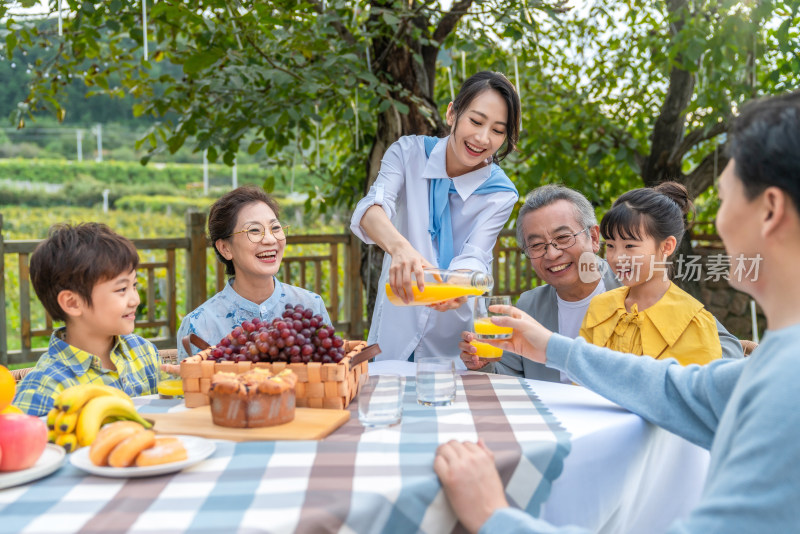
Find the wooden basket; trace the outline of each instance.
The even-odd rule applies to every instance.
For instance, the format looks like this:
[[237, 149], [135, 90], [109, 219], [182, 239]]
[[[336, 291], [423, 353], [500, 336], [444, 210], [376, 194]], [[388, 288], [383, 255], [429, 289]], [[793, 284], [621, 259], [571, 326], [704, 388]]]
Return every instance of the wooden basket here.
[[240, 374], [249, 370], [253, 367], [269, 369], [273, 374], [289, 368], [299, 377], [296, 387], [296, 406], [301, 407], [344, 409], [358, 393], [360, 375], [368, 373], [368, 360], [381, 352], [377, 344], [369, 346], [363, 341], [345, 341], [345, 357], [338, 363], [323, 364], [318, 362], [294, 363], [277, 362], [273, 363], [229, 362], [217, 362], [206, 359], [213, 347], [207, 348], [195, 355], [184, 359], [180, 364], [180, 375], [182, 379], [186, 407], [193, 408], [210, 404], [208, 393], [212, 376], [217, 372], [232, 372]]

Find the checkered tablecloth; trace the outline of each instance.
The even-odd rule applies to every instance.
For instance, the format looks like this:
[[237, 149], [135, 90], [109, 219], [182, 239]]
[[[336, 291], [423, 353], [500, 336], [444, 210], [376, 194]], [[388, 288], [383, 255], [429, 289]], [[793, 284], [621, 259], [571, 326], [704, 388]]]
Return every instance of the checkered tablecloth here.
[[[482, 374], [460, 375], [455, 403], [441, 408], [417, 405], [414, 378], [407, 379], [402, 423], [388, 428], [365, 429], [358, 423], [356, 403], [351, 403], [351, 420], [323, 441], [243, 442], [217, 441], [217, 450], [209, 459], [179, 473], [144, 479], [111, 479], [88, 475], [68, 464], [49, 477], [29, 484], [0, 491], [0, 532], [314, 532], [415, 532], [446, 533], [457, 526], [432, 467], [436, 446], [451, 439], [472, 440], [482, 438], [493, 451], [511, 503], [535, 515], [548, 496], [552, 482], [559, 474], [570, 447], [568, 435], [522, 379]], [[142, 413], [177, 409], [175, 401], [137, 400]]]

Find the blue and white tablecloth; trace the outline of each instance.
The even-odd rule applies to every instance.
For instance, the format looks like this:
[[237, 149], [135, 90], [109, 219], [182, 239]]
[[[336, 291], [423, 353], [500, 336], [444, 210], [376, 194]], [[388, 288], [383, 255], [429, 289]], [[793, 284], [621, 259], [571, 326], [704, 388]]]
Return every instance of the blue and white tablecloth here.
[[[493, 451], [511, 504], [537, 515], [562, 467], [570, 448], [569, 436], [522, 379], [484, 374], [459, 375], [455, 403], [444, 407], [421, 406], [416, 403], [414, 378], [407, 379], [402, 423], [388, 428], [366, 429], [358, 423], [356, 403], [351, 404], [351, 420], [323, 441], [243, 442], [217, 441], [217, 450], [210, 458], [182, 472], [145, 479], [111, 479], [88, 475], [68, 464], [53, 475], [33, 483], [0, 491], [0, 532], [235, 532], [419, 532], [440, 533], [453, 531], [458, 525], [432, 468], [436, 447], [452, 439], [474, 441], [481, 437]], [[142, 413], [179, 409], [176, 401], [136, 399]]]

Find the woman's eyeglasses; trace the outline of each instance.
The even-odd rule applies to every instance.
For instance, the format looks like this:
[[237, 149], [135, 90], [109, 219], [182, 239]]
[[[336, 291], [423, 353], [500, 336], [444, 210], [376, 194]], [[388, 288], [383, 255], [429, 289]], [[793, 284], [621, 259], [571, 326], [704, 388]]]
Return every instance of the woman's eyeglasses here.
[[268, 229], [263, 225], [259, 223], [249, 223], [243, 230], [232, 233], [229, 237], [231, 237], [237, 234], [244, 233], [251, 242], [256, 243], [262, 242], [268, 230], [274, 238], [279, 241], [287, 239], [285, 231], [289, 226], [289, 225], [282, 226], [278, 223], [271, 224]]

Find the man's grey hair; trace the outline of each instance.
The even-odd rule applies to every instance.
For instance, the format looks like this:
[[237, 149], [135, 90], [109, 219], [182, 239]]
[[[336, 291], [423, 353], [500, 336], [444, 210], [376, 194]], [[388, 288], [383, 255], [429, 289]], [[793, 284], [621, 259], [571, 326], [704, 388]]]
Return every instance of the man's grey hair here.
[[526, 244], [523, 232], [522, 221], [526, 215], [561, 200], [566, 200], [573, 205], [576, 219], [584, 229], [598, 224], [594, 210], [591, 204], [585, 196], [576, 190], [561, 185], [549, 184], [533, 189], [526, 197], [524, 205], [520, 208], [516, 224], [516, 234], [519, 247], [524, 248]]

